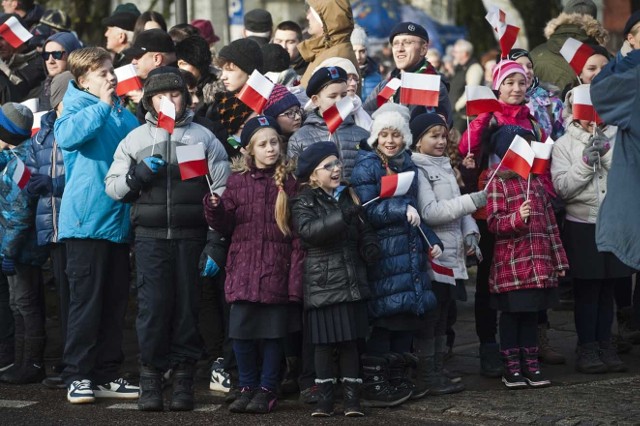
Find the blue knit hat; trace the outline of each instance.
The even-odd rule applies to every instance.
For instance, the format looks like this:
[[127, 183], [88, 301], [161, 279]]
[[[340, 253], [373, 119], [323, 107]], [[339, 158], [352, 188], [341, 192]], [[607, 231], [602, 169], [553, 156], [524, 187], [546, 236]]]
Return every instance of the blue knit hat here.
[[82, 46], [80, 42], [74, 34], [69, 32], [58, 32], [48, 37], [43, 46], [44, 49], [47, 43], [52, 41], [57, 43], [61, 45], [64, 49], [67, 55], [76, 50], [82, 48]]
[[305, 149], [299, 156], [297, 160], [297, 165], [295, 175], [299, 178], [305, 180], [312, 174], [314, 170], [323, 160], [332, 155], [334, 155], [339, 158], [339, 153], [336, 144], [333, 142], [328, 141], [326, 142], [318, 142], [314, 143]]
[[250, 119], [246, 122], [243, 129], [241, 133], [241, 138], [240, 143], [242, 147], [247, 147], [251, 141], [251, 137], [259, 130], [263, 128], [273, 128], [279, 134], [282, 132], [275, 118], [268, 116], [260, 115], [262, 116], [257, 116]]

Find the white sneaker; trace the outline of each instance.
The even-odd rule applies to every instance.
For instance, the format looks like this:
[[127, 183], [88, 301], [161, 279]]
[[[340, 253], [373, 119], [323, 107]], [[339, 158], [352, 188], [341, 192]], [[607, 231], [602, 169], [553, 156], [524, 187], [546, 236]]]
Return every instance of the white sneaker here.
[[14, 364], [12, 361], [11, 363], [4, 365], [0, 365], [0, 373], [5, 371], [12, 367]]
[[83, 379], [85, 380], [74, 381], [68, 388], [67, 398], [70, 403], [75, 404], [93, 403], [95, 400], [95, 395], [93, 390], [91, 381], [87, 379]]
[[212, 390], [227, 393], [229, 392], [231, 386], [230, 381], [230, 377], [229, 373], [225, 372], [222, 366], [223, 364], [223, 358], [219, 358], [213, 362], [211, 369], [211, 375], [209, 389]]
[[107, 398], [130, 399], [137, 399], [139, 396], [139, 387], [129, 384], [124, 378], [119, 378], [114, 381], [98, 385], [92, 388], [96, 398]]

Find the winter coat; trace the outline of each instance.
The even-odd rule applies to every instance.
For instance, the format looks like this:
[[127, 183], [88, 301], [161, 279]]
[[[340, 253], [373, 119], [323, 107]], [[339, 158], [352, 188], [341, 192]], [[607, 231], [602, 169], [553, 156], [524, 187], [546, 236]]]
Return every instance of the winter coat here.
[[[372, 318], [385, 317], [403, 313], [422, 315], [436, 306], [436, 298], [432, 291], [428, 271], [428, 246], [421, 237], [419, 230], [409, 224], [406, 215], [409, 204], [417, 209], [418, 178], [417, 169], [411, 160], [411, 156], [406, 150], [403, 154], [403, 161], [400, 167], [390, 164], [390, 168], [397, 173], [408, 171], [416, 172], [409, 190], [405, 195], [376, 200], [365, 207], [366, 216], [376, 232], [382, 250], [382, 260], [368, 269], [368, 275], [371, 297], [369, 304], [369, 313]], [[357, 157], [351, 179], [351, 183], [363, 204], [380, 195], [381, 179], [387, 174], [382, 160], [364, 143]], [[420, 226], [432, 244], [442, 244], [435, 234], [427, 226]]]
[[[151, 113], [147, 113], [147, 123], [131, 131], [119, 145], [114, 155], [114, 160], [105, 178], [106, 193], [112, 198], [120, 201], [133, 202], [131, 209], [131, 220], [136, 236], [164, 239], [179, 239], [205, 236], [207, 225], [203, 215], [202, 197], [210, 192], [206, 176], [182, 180], [176, 154], [176, 147], [202, 144], [212, 185], [210, 190], [221, 195], [230, 172], [227, 156], [221, 144], [209, 130], [193, 122], [193, 114], [190, 110], [177, 123], [172, 134], [158, 129], [156, 120]], [[161, 155], [168, 165], [160, 169], [150, 185], [144, 185], [140, 193], [133, 193], [127, 182], [127, 173], [145, 158], [152, 155], [152, 151]], [[157, 142], [154, 149], [154, 137]]]
[[[231, 243], [227, 257], [225, 291], [227, 303], [246, 301], [268, 304], [279, 304], [302, 301], [302, 289], [301, 284], [303, 255], [297, 238], [285, 236], [277, 226], [274, 211], [278, 190], [273, 179], [274, 169], [258, 169], [253, 167], [247, 171], [233, 171], [227, 182], [227, 188], [223, 194], [219, 205], [215, 208], [208, 204], [205, 196], [205, 216], [210, 227], [227, 236], [231, 236]], [[289, 197], [295, 196], [296, 190], [296, 181], [289, 175], [284, 184], [284, 190]]]
[[359, 150], [358, 146], [362, 144], [366, 144], [366, 140], [369, 136], [369, 132], [356, 125], [353, 115], [349, 115], [338, 128], [334, 134], [329, 139], [329, 133], [325, 120], [315, 111], [308, 114], [301, 128], [296, 131], [290, 138], [288, 142], [288, 156], [292, 158], [299, 156], [307, 147], [317, 142], [330, 140], [335, 142], [341, 155], [341, 159], [344, 161], [343, 176], [346, 180], [349, 180]]
[[636, 114], [640, 109], [640, 91], [637, 86], [640, 79], [640, 50], [633, 50], [621, 61], [612, 61], [593, 79], [591, 86], [591, 96], [593, 105], [604, 122], [617, 126], [616, 147], [613, 151], [608, 177], [607, 194], [601, 206], [596, 225], [596, 240], [599, 251], [611, 251], [624, 263], [636, 270], [640, 270], [640, 228], [637, 224], [640, 207], [640, 197], [637, 189], [640, 182], [640, 123]]
[[380, 84], [382, 80], [382, 76], [378, 69], [378, 65], [371, 57], [367, 57], [364, 67], [360, 68], [361, 84], [361, 99], [365, 101], [373, 90]]
[[419, 190], [417, 199], [418, 203], [418, 211], [423, 221], [433, 230], [443, 243], [444, 247], [443, 253], [437, 260], [439, 264], [453, 269], [455, 279], [468, 279], [466, 264], [466, 252], [463, 239], [468, 235], [476, 234], [479, 238], [479, 229], [470, 214], [477, 210], [469, 194], [461, 195], [460, 190], [448, 156], [437, 157], [413, 152], [411, 158], [418, 169]]
[[119, 103], [111, 106], [104, 102], [94, 95], [77, 88], [75, 82], [71, 81], [63, 100], [65, 107], [61, 115], [54, 123], [54, 135], [62, 150], [66, 174], [66, 184], [60, 208], [59, 225], [59, 238], [101, 239], [117, 243], [129, 242], [130, 233], [129, 206], [111, 199], [105, 192], [104, 179], [113, 160], [113, 156], [120, 141], [138, 125], [136, 118]]
[[13, 179], [18, 163], [16, 156], [24, 162], [27, 157], [31, 142], [26, 141], [14, 149], [12, 154], [9, 150], [0, 151], [0, 257], [11, 259], [20, 264], [35, 266], [41, 266], [46, 260], [48, 256], [47, 250], [37, 244], [36, 230], [34, 217], [36, 201], [23, 190], [21, 190]]
[[[38, 96], [40, 89], [41, 82], [45, 80], [46, 76], [44, 61], [40, 53], [35, 49], [27, 52], [15, 54], [0, 66], [0, 71], [7, 79], [6, 85], [9, 91], [3, 90], [3, 95], [0, 99], [0, 105], [10, 101], [19, 102]], [[9, 99], [5, 99], [8, 94]]]
[[484, 71], [482, 66], [475, 59], [471, 58], [463, 65], [459, 64], [455, 66], [453, 75], [450, 79], [450, 84], [449, 97], [451, 104], [456, 112], [465, 113], [466, 99], [465, 87], [480, 85], [484, 78]]
[[323, 34], [301, 42], [297, 45], [299, 53], [308, 64], [299, 84], [306, 88], [315, 69], [327, 58], [338, 57], [350, 60], [357, 70], [358, 64], [350, 40], [350, 36], [354, 26], [354, 22], [351, 7], [349, 0], [335, 0], [331, 1], [317, 0], [307, 0], [308, 5], [314, 9], [320, 17], [322, 22]]
[[589, 15], [562, 13], [547, 23], [544, 32], [547, 42], [536, 47], [530, 53], [534, 68], [534, 74], [542, 81], [550, 83], [561, 89], [577, 80], [576, 74], [560, 53], [565, 41], [570, 37], [585, 43], [606, 45], [608, 34], [599, 21]]
[[563, 248], [550, 199], [539, 177], [531, 174], [529, 197], [531, 204], [531, 214], [525, 224], [519, 213], [519, 208], [526, 199], [527, 181], [511, 171], [498, 173], [488, 187], [487, 222], [489, 231], [495, 234], [494, 254], [489, 279], [489, 288], [491, 293], [504, 293], [510, 291], [525, 289], [539, 289], [557, 286], [557, 272], [568, 269], [568, 262]]
[[378, 246], [376, 234], [366, 220], [358, 218], [346, 220], [343, 213], [348, 208], [354, 205], [347, 188], [343, 186], [338, 201], [320, 188], [313, 189], [308, 187], [292, 200], [292, 217], [303, 248], [306, 249], [303, 274], [303, 284], [304, 304], [306, 308], [318, 308], [340, 303], [364, 300], [370, 296], [367, 280], [364, 248], [371, 244]]
[[[62, 152], [54, 136], [53, 126], [57, 116], [55, 111], [51, 111], [42, 116], [40, 129], [36, 135], [32, 138], [26, 164], [32, 173], [32, 176], [37, 174], [46, 175], [51, 178], [52, 190], [46, 194], [34, 194], [38, 201], [35, 221], [37, 233], [38, 245], [45, 245], [51, 243], [57, 243], [59, 238], [59, 228], [58, 224], [61, 201], [65, 185], [65, 170]], [[27, 193], [34, 196], [32, 185], [34, 181], [30, 180], [26, 188]]]
[[558, 97], [559, 93], [558, 89], [545, 84], [544, 87], [540, 85], [530, 88], [526, 95], [527, 101], [527, 105], [533, 117], [539, 124], [545, 134], [555, 140], [564, 134], [563, 103]]

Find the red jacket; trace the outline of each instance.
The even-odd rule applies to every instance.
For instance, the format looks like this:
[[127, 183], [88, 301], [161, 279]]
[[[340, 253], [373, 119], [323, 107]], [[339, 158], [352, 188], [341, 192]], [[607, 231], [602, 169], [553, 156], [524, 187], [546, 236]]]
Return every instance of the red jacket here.
[[557, 287], [557, 271], [568, 269], [568, 262], [563, 248], [550, 199], [539, 177], [532, 175], [529, 196], [531, 204], [531, 213], [526, 224], [522, 219], [518, 210], [526, 198], [527, 181], [512, 172], [499, 172], [488, 187], [487, 220], [489, 231], [497, 235], [489, 281], [490, 293], [502, 293], [515, 290]]

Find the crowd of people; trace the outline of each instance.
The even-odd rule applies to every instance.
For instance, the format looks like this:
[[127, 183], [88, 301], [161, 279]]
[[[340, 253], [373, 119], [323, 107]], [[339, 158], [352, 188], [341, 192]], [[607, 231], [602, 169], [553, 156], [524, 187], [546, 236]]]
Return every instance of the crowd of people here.
[[[454, 345], [457, 302], [467, 300], [468, 267], [476, 268], [475, 315], [481, 374], [499, 379], [510, 389], [551, 385], [540, 364], [567, 362], [547, 340], [548, 312], [572, 292], [577, 338], [575, 369], [583, 373], [622, 372], [627, 368], [618, 355], [640, 342], [640, 290], [633, 291], [633, 276], [640, 267], [640, 227], [636, 226], [634, 184], [640, 181], [637, 123], [633, 120], [640, 77], [640, 11], [631, 14], [624, 30], [625, 46], [613, 55], [606, 47], [607, 36], [592, 0], [571, 0], [545, 30], [548, 41], [534, 50], [491, 51], [476, 61], [471, 42], [460, 39], [453, 47], [453, 69], [443, 70], [422, 25], [404, 21], [391, 28], [388, 40], [394, 64], [387, 72], [370, 56], [366, 30], [355, 25], [349, 0], [308, 0], [306, 29], [289, 20], [275, 26], [267, 9], [246, 12], [244, 36], [221, 47], [210, 21], [200, 19], [168, 28], [162, 14], [122, 3], [104, 20], [106, 48], [88, 46], [76, 37], [64, 10], [46, 10], [29, 0], [2, 1], [1, 25], [15, 19], [34, 36], [18, 47], [0, 31], [0, 382], [18, 385], [36, 383], [65, 391], [69, 404], [93, 403], [97, 398], [136, 399], [141, 411], [164, 411], [163, 390], [171, 385], [170, 411], [192, 411], [197, 363], [206, 360], [210, 389], [225, 393], [230, 412], [270, 413], [282, 395], [299, 393], [301, 401], [315, 405], [311, 416], [324, 417], [335, 414], [336, 386], [340, 381], [344, 416], [364, 416], [366, 407], [390, 407], [423, 397], [465, 391], [460, 376], [444, 367]], [[46, 339], [42, 270], [48, 261], [57, 287], [63, 355], [47, 378], [44, 360]], [[525, 177], [501, 165], [517, 138], [528, 142], [554, 140], [550, 167]], [[402, 105], [402, 87], [385, 99], [388, 82], [409, 73], [441, 75], [437, 106]], [[124, 321], [130, 293], [137, 299], [138, 386], [122, 378]], [[256, 70], [275, 84], [262, 110], [257, 112], [237, 96]], [[500, 108], [467, 117], [466, 86], [490, 86]], [[568, 36], [585, 44], [589, 53], [581, 70], [574, 70], [559, 52]], [[586, 120], [576, 114], [576, 93], [588, 84], [598, 119]], [[117, 94], [116, 70], [132, 63], [141, 86]], [[354, 105], [337, 127], [326, 116], [345, 97]], [[207, 165], [202, 173], [184, 176], [184, 154]], [[403, 182], [403, 191], [380, 192], [389, 176]], [[166, 127], [168, 101], [175, 111], [171, 128]]]

